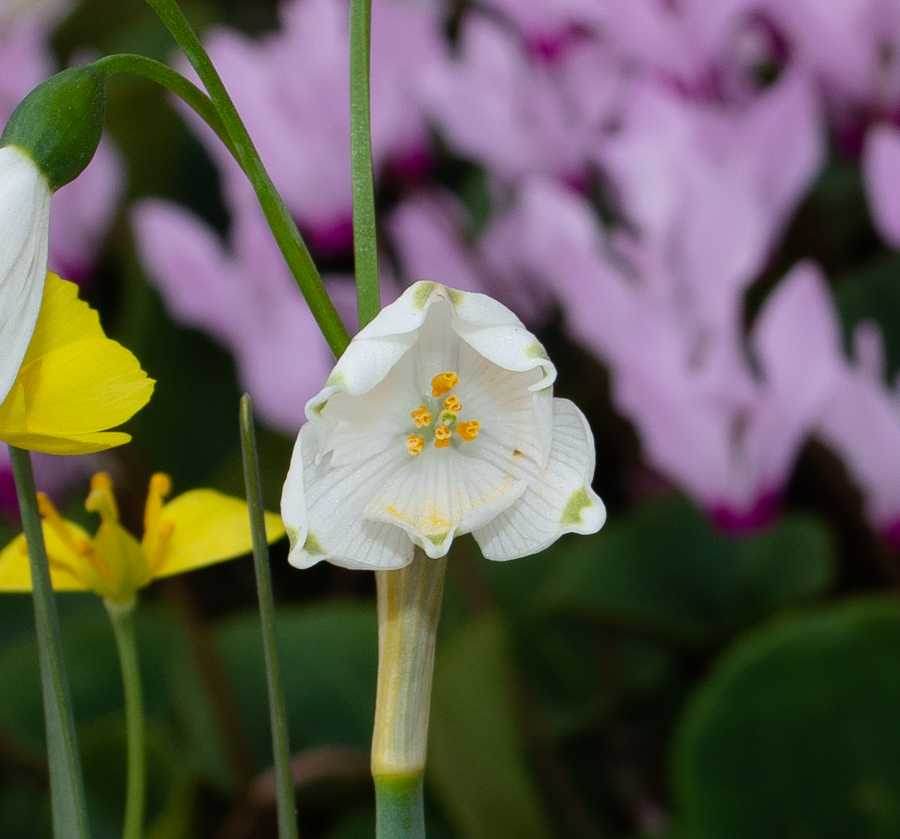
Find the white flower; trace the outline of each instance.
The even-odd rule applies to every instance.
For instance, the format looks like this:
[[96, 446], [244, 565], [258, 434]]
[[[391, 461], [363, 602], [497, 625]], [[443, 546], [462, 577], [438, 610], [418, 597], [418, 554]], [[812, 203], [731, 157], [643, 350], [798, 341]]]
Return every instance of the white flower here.
[[34, 330], [41, 303], [47, 269], [48, 235], [51, 191], [46, 178], [27, 154], [15, 146], [10, 145], [0, 148], [0, 401], [4, 400], [17, 376]]
[[349, 568], [395, 569], [409, 564], [416, 544], [432, 559], [447, 554], [454, 536], [471, 532], [488, 559], [507, 560], [539, 552], [566, 532], [595, 533], [605, 521], [605, 507], [589, 485], [594, 471], [594, 443], [585, 418], [571, 402], [551, 396], [556, 372], [543, 347], [510, 310], [487, 296], [453, 290], [435, 283], [419, 282], [383, 311], [353, 339], [323, 388], [306, 406], [307, 421], [298, 436], [282, 497], [282, 516], [291, 541], [290, 563], [304, 568], [324, 559]]

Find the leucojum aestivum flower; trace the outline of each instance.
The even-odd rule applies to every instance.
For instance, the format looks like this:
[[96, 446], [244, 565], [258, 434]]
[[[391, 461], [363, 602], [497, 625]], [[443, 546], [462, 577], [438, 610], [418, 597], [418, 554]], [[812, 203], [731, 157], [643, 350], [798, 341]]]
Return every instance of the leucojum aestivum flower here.
[[556, 371], [543, 347], [508, 308], [484, 295], [457, 291], [433, 282], [419, 282], [383, 310], [350, 343], [320, 393], [308, 403], [282, 496], [282, 516], [291, 542], [290, 563], [302, 568], [324, 560], [350, 568], [378, 571], [379, 669], [372, 767], [376, 785], [379, 836], [420, 836], [424, 832], [421, 799], [435, 638], [447, 554], [456, 536], [471, 533], [487, 559], [509, 560], [540, 552], [564, 533], [595, 533], [605, 521], [605, 506], [590, 486], [595, 462], [593, 439], [584, 416], [570, 401], [552, 396]]

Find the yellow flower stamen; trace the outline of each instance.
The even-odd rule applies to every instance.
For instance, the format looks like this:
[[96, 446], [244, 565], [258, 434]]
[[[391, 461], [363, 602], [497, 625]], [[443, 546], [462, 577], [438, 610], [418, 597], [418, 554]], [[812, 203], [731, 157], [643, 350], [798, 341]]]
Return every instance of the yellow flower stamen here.
[[445, 395], [454, 387], [458, 384], [459, 379], [456, 373], [452, 371], [447, 371], [435, 376], [432, 380], [432, 396], [437, 397]]
[[410, 455], [417, 456], [422, 452], [424, 445], [424, 437], [417, 435], [409, 435], [406, 442], [407, 451]]
[[426, 406], [423, 404], [409, 414], [414, 421], [417, 428], [421, 428], [427, 426], [431, 423], [432, 417], [431, 413], [427, 410]]
[[450, 428], [444, 425], [440, 425], [435, 430], [435, 437], [434, 444], [435, 448], [445, 448], [450, 446], [450, 439], [452, 435], [452, 432]]
[[[38, 491], [37, 496], [39, 514], [44, 522], [53, 530], [63, 543], [79, 556], [85, 558], [95, 573], [106, 583], [110, 585], [114, 584], [113, 575], [107, 563], [97, 552], [88, 540], [74, 538], [73, 533], [46, 494]], [[77, 568], [69, 568], [67, 564], [56, 558], [55, 564], [68, 570], [77, 576], [82, 577]]]
[[150, 480], [144, 515], [144, 535], [145, 541], [156, 529], [164, 500], [171, 493], [171, 480], [169, 476], [163, 473], [155, 473]]
[[470, 442], [476, 438], [480, 428], [480, 422], [475, 420], [459, 422], [456, 426], [456, 431], [461, 438], [465, 441]]
[[460, 412], [462, 409], [462, 404], [456, 395], [449, 395], [444, 401], [444, 408], [448, 411], [456, 413]]
[[86, 511], [98, 513], [102, 519], [117, 524], [119, 520], [119, 512], [113, 491], [111, 477], [106, 473], [96, 473], [91, 480], [91, 491], [85, 503]]

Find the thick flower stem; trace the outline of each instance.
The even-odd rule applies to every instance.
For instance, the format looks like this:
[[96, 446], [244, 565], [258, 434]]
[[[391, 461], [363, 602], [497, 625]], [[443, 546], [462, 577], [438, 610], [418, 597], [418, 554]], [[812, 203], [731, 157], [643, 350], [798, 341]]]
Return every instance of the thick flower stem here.
[[425, 765], [436, 630], [438, 624], [447, 558], [431, 559], [417, 548], [413, 562], [401, 570], [376, 572], [378, 600], [379, 650], [378, 684], [372, 754], [372, 773], [375, 780], [378, 839], [419, 839], [425, 835], [422, 802], [422, 781]]
[[29, 452], [10, 445], [10, 456], [27, 544], [33, 594], [48, 751], [54, 838], [59, 839], [84, 839], [89, 835], [83, 784], [71, 702], [62, 653], [59, 625], [51, 583], [40, 515], [37, 508], [35, 483]]
[[127, 778], [125, 816], [122, 839], [142, 839], [146, 791], [146, 757], [145, 724], [142, 690], [132, 615], [136, 601], [122, 604], [104, 600], [113, 628], [119, 658], [124, 690], [127, 745]]

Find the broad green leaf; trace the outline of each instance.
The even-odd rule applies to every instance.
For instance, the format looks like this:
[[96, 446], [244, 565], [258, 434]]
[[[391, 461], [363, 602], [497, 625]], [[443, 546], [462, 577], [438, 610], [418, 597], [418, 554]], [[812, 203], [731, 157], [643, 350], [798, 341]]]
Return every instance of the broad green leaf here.
[[539, 839], [553, 835], [537, 786], [525, 758], [525, 748], [516, 721], [516, 707], [503, 626], [496, 618], [486, 618], [474, 622], [439, 646], [437, 651], [432, 703], [426, 783], [446, 811], [458, 835], [471, 839], [493, 839], [507, 836], [519, 839]]
[[900, 605], [893, 597], [859, 599], [826, 609], [788, 615], [738, 641], [695, 693], [684, 714], [675, 743], [672, 763], [678, 839], [886, 839], [900, 835]]
[[744, 625], [794, 600], [810, 597], [827, 589], [833, 577], [832, 546], [824, 525], [809, 517], [790, 515], [760, 535], [742, 540], [717, 534], [691, 504], [681, 498], [654, 503], [612, 522], [596, 536], [563, 540], [551, 551], [553, 572], [547, 579], [543, 594], [546, 607], [553, 612], [586, 617], [613, 625], [632, 627], [680, 641], [701, 641]]
[[[368, 750], [371, 744], [377, 664], [377, 627], [373, 604], [326, 603], [310, 607], [275, 610], [276, 642], [281, 667], [291, 749], [295, 752], [314, 746], [341, 745], [358, 746]], [[261, 633], [258, 615], [254, 613], [237, 617], [222, 624], [217, 631], [218, 646], [229, 673], [260, 768], [271, 765], [271, 740]]]

